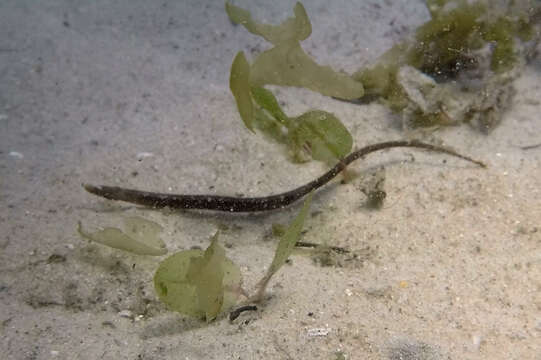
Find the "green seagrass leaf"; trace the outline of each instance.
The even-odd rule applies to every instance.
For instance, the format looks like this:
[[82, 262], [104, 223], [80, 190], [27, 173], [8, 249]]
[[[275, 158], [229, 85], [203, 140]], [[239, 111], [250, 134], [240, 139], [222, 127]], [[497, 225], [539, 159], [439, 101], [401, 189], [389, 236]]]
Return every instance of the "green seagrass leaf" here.
[[313, 159], [330, 163], [342, 158], [351, 152], [353, 141], [352, 136], [342, 123], [333, 114], [319, 110], [314, 110], [303, 114], [295, 119], [295, 125], [290, 130], [290, 137], [294, 150], [297, 155], [301, 152], [305, 152], [313, 158]]
[[251, 93], [254, 100], [261, 108], [267, 111], [278, 121], [284, 125], [288, 123], [288, 118], [281, 108], [276, 98], [272, 93], [272, 92], [262, 87], [251, 87]]
[[82, 237], [94, 242], [114, 248], [130, 252], [139, 255], [144, 255], [159, 256], [164, 255], [168, 252], [163, 241], [159, 238], [158, 234], [162, 231], [162, 227], [157, 223], [138, 217], [129, 217], [124, 219], [125, 225], [125, 232], [115, 227], [108, 227], [98, 231], [90, 233], [84, 230], [80, 221], [78, 224], [77, 230]]
[[286, 86], [303, 87], [320, 93], [324, 95], [350, 100], [362, 97], [364, 93], [363, 84], [352, 79], [349, 75], [334, 71], [330, 66], [321, 66], [305, 53], [299, 43], [311, 34], [311, 24], [305, 9], [301, 3], [297, 2], [294, 8], [295, 17], [289, 18], [279, 25], [259, 24], [252, 19], [250, 12], [226, 2], [226, 10], [232, 22], [243, 25], [251, 33], [261, 36], [274, 45], [273, 48], [262, 53], [257, 57], [251, 67], [250, 76], [251, 86], [261, 87], [267, 84]]
[[231, 66], [230, 81], [230, 89], [235, 98], [239, 113], [245, 125], [249, 130], [253, 131], [254, 109], [250, 92], [250, 66], [245, 57], [243, 52], [238, 52]]
[[364, 89], [362, 84], [344, 73], [334, 71], [330, 66], [323, 66], [318, 64], [309, 56], [304, 51], [297, 40], [288, 40], [277, 45], [273, 48], [262, 53], [256, 58], [251, 68], [251, 76], [250, 81], [253, 86], [259, 87], [269, 84], [284, 86], [303, 87], [320, 93], [324, 95], [348, 100], [357, 99], [364, 95]]
[[226, 11], [231, 21], [236, 24], [241, 24], [251, 33], [261, 36], [271, 43], [276, 45], [285, 41], [293, 39], [297, 41], [301, 41], [307, 38], [311, 33], [311, 24], [304, 7], [300, 2], [297, 2], [294, 8], [294, 17], [286, 19], [282, 24], [278, 25], [261, 24], [254, 21], [251, 16], [250, 12], [226, 2]]
[[300, 236], [312, 199], [313, 193], [310, 193], [307, 197], [300, 212], [282, 235], [277, 248], [272, 262], [267, 273], [267, 277], [269, 278], [277, 272], [291, 254], [297, 242], [300, 238]]
[[236, 303], [241, 283], [240, 268], [224, 256], [226, 251], [217, 243], [217, 235], [215, 235], [210, 245], [204, 252], [200, 250], [190, 250], [178, 252], [163, 261], [159, 266], [154, 277], [155, 289], [159, 298], [173, 310], [188, 315], [205, 319], [210, 322], [220, 313], [226, 310]]

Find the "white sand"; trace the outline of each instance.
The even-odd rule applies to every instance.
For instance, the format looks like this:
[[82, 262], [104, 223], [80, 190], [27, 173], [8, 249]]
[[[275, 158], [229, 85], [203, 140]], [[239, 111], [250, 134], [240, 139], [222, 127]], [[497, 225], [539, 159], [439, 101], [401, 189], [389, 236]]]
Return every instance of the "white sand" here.
[[[250, 59], [269, 45], [227, 20], [222, 1], [51, 1], [5, 0], [0, 3], [0, 224], [3, 235], [0, 239], [0, 347], [3, 359], [336, 359], [338, 350], [350, 359], [541, 359], [541, 148], [522, 150], [519, 146], [540, 143], [540, 62], [530, 65], [516, 82], [518, 93], [502, 124], [488, 137], [464, 126], [437, 131], [430, 140], [443, 139], [445, 144], [490, 164], [485, 171], [462, 161], [411, 150], [395, 150], [373, 156], [351, 167], [360, 171], [386, 164], [386, 204], [380, 212], [363, 210], [364, 196], [354, 184], [329, 186], [315, 197], [304, 241], [331, 243], [358, 251], [360, 258], [341, 267], [321, 267], [305, 256], [296, 256], [271, 282], [268, 300], [257, 313], [245, 313], [232, 324], [224, 319], [207, 325], [171, 312], [157, 301], [151, 280], [159, 259], [127, 255], [83, 240], [75, 231], [79, 219], [89, 226], [120, 224], [122, 216], [138, 214], [165, 226], [164, 238], [171, 252], [196, 246], [207, 247], [209, 237], [223, 223], [229, 227], [220, 237], [230, 257], [242, 267], [246, 287], [251, 289], [271, 261], [276, 242], [268, 237], [272, 222], [288, 222], [300, 208], [256, 216], [158, 212], [103, 200], [84, 192], [81, 182], [117, 185], [172, 192], [265, 195], [293, 188], [321, 174], [326, 168], [315, 163], [300, 166], [287, 162], [284, 149], [244, 130], [228, 87], [229, 67], [236, 52], [243, 49]], [[372, 60], [428, 18], [421, 1], [312, 1], [305, 2], [314, 32], [302, 45], [318, 62], [351, 72]], [[290, 115], [315, 107], [335, 113], [352, 131], [357, 146], [404, 136], [389, 111], [377, 104], [359, 106], [326, 98], [303, 89], [274, 89]], [[245, 1], [235, 3], [250, 9], [259, 20], [278, 22], [291, 13], [294, 2]]]

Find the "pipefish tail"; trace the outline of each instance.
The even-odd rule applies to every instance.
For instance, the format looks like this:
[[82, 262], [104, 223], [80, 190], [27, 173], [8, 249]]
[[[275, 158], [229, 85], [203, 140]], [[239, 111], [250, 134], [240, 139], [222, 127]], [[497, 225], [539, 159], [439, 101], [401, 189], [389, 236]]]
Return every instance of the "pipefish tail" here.
[[198, 209], [231, 212], [254, 212], [267, 211], [286, 207], [311, 192], [323, 186], [335, 177], [351, 163], [371, 153], [386, 149], [404, 147], [424, 149], [429, 151], [442, 153], [468, 161], [484, 168], [487, 166], [482, 162], [461, 154], [449, 148], [421, 142], [416, 140], [398, 140], [378, 143], [366, 146], [349, 154], [323, 175], [308, 183], [295, 189], [275, 195], [260, 197], [238, 197], [211, 195], [193, 195], [150, 192], [111, 186], [97, 186], [83, 183], [84, 190], [107, 199], [127, 202], [154, 208], [191, 209]]

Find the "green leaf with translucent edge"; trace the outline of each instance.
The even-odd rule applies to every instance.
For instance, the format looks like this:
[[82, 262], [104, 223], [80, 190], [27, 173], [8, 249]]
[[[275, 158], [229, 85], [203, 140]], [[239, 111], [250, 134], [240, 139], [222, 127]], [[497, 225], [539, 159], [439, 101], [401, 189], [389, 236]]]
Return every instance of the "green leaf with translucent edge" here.
[[354, 80], [348, 75], [344, 73], [334, 71], [330, 66], [322, 66], [316, 63], [312, 58], [307, 55], [301, 47], [299, 42], [295, 40], [289, 40], [261, 53], [255, 60], [251, 68], [251, 76], [250, 81], [253, 86], [262, 86], [268, 84], [306, 88], [320, 93], [324, 95], [349, 100], [356, 99], [364, 96], [364, 89], [362, 84]]
[[140, 217], [128, 217], [124, 219], [125, 231], [112, 227], [107, 227], [102, 230], [91, 233], [84, 230], [81, 223], [79, 221], [77, 230], [82, 237], [91, 241], [114, 248], [130, 252], [135, 254], [142, 255], [160, 256], [166, 254], [167, 250], [164, 242], [159, 238], [158, 234], [162, 231], [162, 227], [158, 224]]
[[349, 75], [334, 71], [331, 67], [319, 65], [303, 51], [300, 45], [300, 41], [306, 39], [311, 33], [311, 24], [304, 8], [301, 3], [297, 2], [294, 8], [295, 18], [289, 18], [280, 25], [274, 25], [260, 24], [254, 21], [248, 11], [226, 3], [226, 10], [231, 20], [235, 23], [243, 25], [248, 31], [261, 36], [276, 46], [260, 54], [252, 65], [250, 75], [251, 84], [256, 87], [261, 87], [267, 84], [271, 84], [285, 86], [304, 87], [322, 94], [348, 100], [360, 98], [365, 93], [362, 84], [352, 79]]
[[274, 118], [267, 112], [260, 108], [256, 106], [255, 111], [254, 126], [259, 130], [265, 135], [271, 138], [277, 142], [285, 145], [288, 141], [287, 133], [284, 128], [283, 124]]
[[280, 240], [272, 262], [268, 270], [267, 275], [269, 278], [277, 272], [291, 254], [296, 244], [299, 240], [303, 225], [311, 203], [313, 193], [310, 193], [304, 203], [301, 211], [285, 231]]
[[271, 278], [283, 265], [291, 254], [296, 244], [299, 240], [304, 223], [306, 217], [312, 200], [313, 192], [311, 192], [307, 197], [300, 212], [293, 221], [282, 234], [272, 262], [263, 278], [259, 281], [257, 293], [251, 298], [251, 301], [258, 302], [262, 300], [264, 296], [265, 290]]
[[252, 19], [250, 12], [226, 2], [226, 11], [231, 21], [236, 24], [241, 24], [251, 33], [261, 36], [271, 43], [276, 45], [283, 42], [291, 39], [301, 41], [307, 38], [311, 33], [311, 24], [305, 9], [301, 3], [297, 2], [294, 8], [294, 17], [286, 19], [283, 23], [279, 25], [259, 24]]
[[262, 87], [251, 87], [251, 93], [254, 100], [261, 108], [269, 112], [269, 114], [281, 123], [287, 126], [288, 118], [281, 108], [276, 98], [272, 93], [272, 92]]
[[330, 163], [349, 154], [352, 148], [353, 140], [351, 135], [342, 123], [333, 114], [319, 110], [315, 110], [303, 114], [295, 119], [295, 126], [290, 129], [290, 138], [294, 146], [296, 156], [300, 158], [303, 151], [316, 160], [323, 161]]
[[239, 267], [226, 257], [224, 249], [217, 243], [217, 235], [215, 235], [210, 245], [204, 252], [200, 250], [190, 250], [178, 252], [161, 262], [154, 276], [155, 289], [160, 300], [173, 310], [183, 314], [205, 319], [210, 322], [220, 313], [228, 309], [236, 303], [241, 283], [241, 276]]
[[230, 89], [235, 99], [239, 113], [245, 125], [249, 130], [253, 131], [254, 109], [250, 92], [250, 66], [245, 57], [243, 52], [238, 52], [232, 64], [230, 76]]

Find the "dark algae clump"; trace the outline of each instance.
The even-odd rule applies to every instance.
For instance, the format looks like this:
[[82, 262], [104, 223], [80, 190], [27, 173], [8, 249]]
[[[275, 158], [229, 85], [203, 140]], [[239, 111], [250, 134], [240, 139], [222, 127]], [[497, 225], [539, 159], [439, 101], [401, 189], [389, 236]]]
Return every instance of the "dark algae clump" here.
[[404, 127], [427, 127], [453, 125], [468, 122], [487, 132], [496, 126], [511, 103], [514, 92], [512, 81], [520, 72], [525, 57], [538, 41], [533, 34], [538, 33], [539, 3], [527, 0], [505, 1], [427, 0], [426, 4], [432, 19], [419, 27], [412, 38], [396, 45], [384, 54], [372, 67], [360, 69], [352, 76], [364, 85], [366, 95], [379, 97], [392, 109], [401, 114]]

